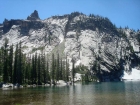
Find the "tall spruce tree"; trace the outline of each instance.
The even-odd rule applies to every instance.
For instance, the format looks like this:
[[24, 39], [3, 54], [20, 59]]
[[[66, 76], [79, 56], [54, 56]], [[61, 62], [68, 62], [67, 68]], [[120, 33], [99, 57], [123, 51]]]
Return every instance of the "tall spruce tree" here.
[[3, 79], [2, 78], [3, 73], [3, 69], [4, 61], [3, 63], [4, 59], [4, 49], [5, 48], [1, 47], [0, 52], [0, 81], [1, 83]]
[[40, 54], [39, 54], [37, 62], [37, 66], [38, 76], [37, 75], [38, 79], [37, 78], [38, 81], [38, 85], [41, 85], [41, 68], [40, 64], [41, 64], [40, 58]]
[[72, 79], [74, 81], [72, 81], [74, 85], [74, 83], [75, 71], [75, 60], [76, 59], [72, 58]]
[[35, 79], [34, 81], [35, 75], [34, 71], [35, 69], [35, 58], [33, 54], [32, 58], [31, 71], [31, 80], [33, 85], [34, 83]]
[[46, 83], [47, 75], [46, 69], [46, 65], [45, 67], [46, 63], [46, 59], [45, 54], [42, 54], [41, 58], [41, 62], [42, 72], [42, 79], [43, 83], [47, 84]]
[[4, 48], [4, 60], [3, 73], [3, 82], [6, 82], [4, 83], [9, 82], [8, 73], [9, 69], [8, 71], [8, 59], [9, 61], [8, 56], [8, 39], [5, 39]]
[[59, 64], [59, 53], [58, 52], [57, 57], [56, 70], [56, 78], [57, 82], [60, 78], [59, 79], [60, 74], [60, 70], [58, 69], [60, 69]]
[[62, 59], [61, 57], [60, 69], [59, 72], [60, 80], [64, 80], [63, 75], [63, 71], [64, 71]]
[[66, 58], [66, 70], [65, 71], [66, 73], [65, 74], [67, 83], [69, 80], [69, 64], [67, 59], [67, 55]]
[[12, 84], [13, 78], [13, 45], [10, 46], [9, 59], [9, 73], [10, 81]]
[[3, 66], [3, 56], [2, 47], [0, 50], [0, 77], [2, 74], [3, 68], [2, 70]]
[[37, 65], [38, 60], [38, 56], [36, 52], [35, 56], [34, 67], [34, 81], [35, 79], [34, 83], [37, 84], [37, 69], [38, 63]]
[[49, 63], [47, 58], [46, 72], [46, 80], [47, 82], [51, 80], [49, 70]]
[[18, 68], [17, 71], [18, 72], [17, 75], [18, 73], [17, 78], [17, 83], [22, 84], [22, 72], [23, 74], [22, 70], [23, 72], [22, 65], [23, 67], [22, 62], [23, 59], [21, 47], [21, 41], [19, 44], [18, 54], [18, 58], [17, 67]]
[[51, 78], [54, 83], [55, 75], [55, 63], [54, 54], [52, 54], [52, 62], [51, 66], [52, 64], [51, 71]]
[[17, 79], [17, 74], [18, 76], [17, 72], [18, 68], [17, 66], [18, 58], [18, 43], [16, 46], [14, 61], [14, 67], [13, 78], [13, 82], [14, 84], [18, 82]]

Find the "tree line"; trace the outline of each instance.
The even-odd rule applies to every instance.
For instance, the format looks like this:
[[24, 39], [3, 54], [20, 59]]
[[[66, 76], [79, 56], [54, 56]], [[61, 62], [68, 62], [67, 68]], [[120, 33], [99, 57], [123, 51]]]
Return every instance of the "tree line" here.
[[12, 44], [11, 46], [8, 45], [8, 41], [6, 38], [4, 44], [0, 49], [0, 82], [17, 84], [35, 84], [40, 85], [53, 82], [51, 83], [55, 84], [58, 80], [63, 80], [67, 82], [69, 81], [70, 72], [69, 71], [69, 64], [67, 58], [68, 57], [62, 59], [59, 55], [58, 53], [56, 57], [53, 53], [51, 59], [48, 59], [47, 55], [44, 53], [38, 54], [36, 53], [29, 56], [28, 54], [28, 56], [22, 52], [21, 42], [16, 45], [15, 52]]

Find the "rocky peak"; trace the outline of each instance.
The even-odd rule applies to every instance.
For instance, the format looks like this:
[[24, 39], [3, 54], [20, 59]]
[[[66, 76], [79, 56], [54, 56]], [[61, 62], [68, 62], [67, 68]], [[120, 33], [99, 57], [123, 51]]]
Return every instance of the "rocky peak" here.
[[27, 17], [27, 20], [38, 20], [39, 19], [40, 20], [38, 13], [37, 9], [36, 11], [35, 9], [34, 11], [31, 15]]

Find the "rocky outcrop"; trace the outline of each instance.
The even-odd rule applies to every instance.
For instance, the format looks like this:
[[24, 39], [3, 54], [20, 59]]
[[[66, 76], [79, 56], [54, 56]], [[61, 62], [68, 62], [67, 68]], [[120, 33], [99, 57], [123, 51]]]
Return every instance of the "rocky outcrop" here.
[[13, 25], [17, 25], [20, 26], [20, 33], [23, 35], [27, 35], [30, 29], [34, 29], [35, 30], [43, 28], [45, 26], [44, 23], [43, 23], [40, 21], [36, 21], [22, 20], [16, 20], [12, 19], [8, 21], [4, 21], [3, 24], [3, 32], [6, 33], [10, 30]]
[[39, 12], [35, 10], [31, 15], [27, 17], [27, 20], [40, 20], [38, 13]]
[[84, 65], [100, 78], [101, 81], [109, 80], [119, 80], [122, 74], [122, 70], [130, 70], [132, 66], [134, 67], [139, 65], [138, 63], [140, 55], [139, 54], [139, 32], [135, 32], [135, 31], [127, 28], [121, 29], [123, 28], [118, 28], [114, 25], [113, 25], [109, 19], [99, 16], [92, 15], [88, 16], [81, 13], [75, 12], [67, 15], [61, 16], [54, 16], [44, 20], [39, 20], [39, 17], [37, 11], [34, 11], [27, 19], [29, 20], [5, 20], [2, 26], [3, 30], [3, 36], [0, 41], [1, 45], [4, 43], [4, 38], [9, 38], [9, 44], [17, 45], [16, 43], [22, 42], [23, 52], [28, 54], [34, 54], [35, 52], [39, 53], [43, 50], [47, 54], [51, 56], [52, 53], [58, 52], [63, 59], [67, 55], [68, 60], [70, 65], [70, 70], [72, 66], [71, 58], [74, 58], [76, 64], [80, 65]]

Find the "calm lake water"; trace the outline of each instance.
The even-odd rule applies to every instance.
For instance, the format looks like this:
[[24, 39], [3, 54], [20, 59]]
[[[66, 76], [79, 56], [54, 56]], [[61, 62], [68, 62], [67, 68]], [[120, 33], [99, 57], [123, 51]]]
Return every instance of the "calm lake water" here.
[[42, 87], [28, 88], [16, 89], [10, 90], [6, 90], [0, 89], [0, 105], [140, 105], [140, 81], [135, 82], [129, 81], [125, 81], [127, 82], [110, 82], [98, 83], [80, 84], [81, 83], [74, 85], [76, 86], [51, 87]]

